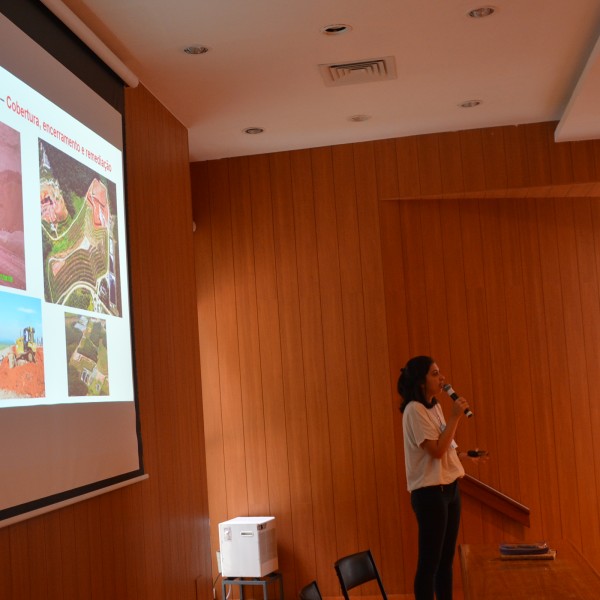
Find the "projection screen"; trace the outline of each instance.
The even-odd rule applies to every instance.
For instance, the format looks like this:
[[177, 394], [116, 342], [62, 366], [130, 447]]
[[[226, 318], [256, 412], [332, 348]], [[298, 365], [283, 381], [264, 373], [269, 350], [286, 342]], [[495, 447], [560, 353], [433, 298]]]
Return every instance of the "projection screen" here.
[[122, 114], [93, 91], [4, 16], [0, 14], [0, 481], [0, 526], [144, 478], [134, 373], [128, 277]]

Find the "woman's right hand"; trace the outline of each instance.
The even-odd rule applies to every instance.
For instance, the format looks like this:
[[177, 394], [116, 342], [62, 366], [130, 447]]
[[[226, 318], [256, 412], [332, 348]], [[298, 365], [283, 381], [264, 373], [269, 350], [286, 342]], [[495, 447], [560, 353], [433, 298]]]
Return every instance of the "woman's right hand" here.
[[459, 418], [465, 414], [465, 409], [469, 408], [468, 407], [468, 402], [464, 397], [460, 397], [453, 402], [452, 411], [452, 416]]

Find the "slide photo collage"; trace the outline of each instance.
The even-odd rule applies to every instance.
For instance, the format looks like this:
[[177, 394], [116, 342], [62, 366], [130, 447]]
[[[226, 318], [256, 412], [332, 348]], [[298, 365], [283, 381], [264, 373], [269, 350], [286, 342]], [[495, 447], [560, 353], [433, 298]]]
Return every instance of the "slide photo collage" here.
[[[71, 402], [132, 400], [130, 336], [127, 301], [124, 297], [120, 266], [125, 246], [119, 211], [122, 200], [121, 152], [6, 71], [0, 68], [0, 269], [0, 407]], [[125, 388], [121, 395], [111, 396], [112, 365], [130, 374], [115, 373], [118, 384]]]

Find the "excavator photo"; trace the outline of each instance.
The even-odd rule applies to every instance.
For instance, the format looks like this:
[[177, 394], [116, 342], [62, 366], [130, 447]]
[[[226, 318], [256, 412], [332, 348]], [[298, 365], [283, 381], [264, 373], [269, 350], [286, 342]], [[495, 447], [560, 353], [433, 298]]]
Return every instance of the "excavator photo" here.
[[23, 335], [19, 337], [11, 348], [11, 351], [8, 355], [8, 363], [10, 368], [17, 366], [21, 361], [32, 362], [36, 362], [36, 358], [37, 346], [34, 340], [35, 329], [32, 327], [27, 327], [23, 329]]

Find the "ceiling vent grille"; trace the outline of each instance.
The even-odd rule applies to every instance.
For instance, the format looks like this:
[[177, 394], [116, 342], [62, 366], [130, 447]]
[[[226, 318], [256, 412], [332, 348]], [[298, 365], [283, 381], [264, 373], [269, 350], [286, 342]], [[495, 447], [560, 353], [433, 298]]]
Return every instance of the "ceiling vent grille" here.
[[384, 58], [368, 59], [359, 61], [343, 63], [321, 64], [319, 68], [326, 86], [336, 86], [371, 82], [394, 79], [397, 77], [395, 60], [393, 56], [383, 57]]

